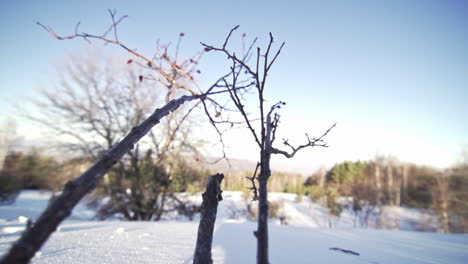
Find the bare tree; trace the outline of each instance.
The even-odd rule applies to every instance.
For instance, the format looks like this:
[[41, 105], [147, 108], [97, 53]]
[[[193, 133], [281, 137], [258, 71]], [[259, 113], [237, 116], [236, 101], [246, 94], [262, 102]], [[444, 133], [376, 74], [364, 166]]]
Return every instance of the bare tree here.
[[8, 165], [9, 161], [8, 156], [12, 149], [17, 139], [16, 132], [16, 123], [12, 120], [5, 120], [0, 130], [0, 202], [13, 202], [17, 195], [19, 191], [20, 186], [18, 178], [15, 174], [10, 173], [10, 169]]
[[12, 120], [6, 120], [2, 126], [0, 130], [0, 172], [3, 168], [5, 158], [9, 150], [14, 142], [16, 133], [16, 123]]
[[450, 203], [453, 198], [453, 194], [450, 191], [450, 172], [446, 172], [436, 176], [436, 185], [432, 187], [433, 204], [437, 213], [438, 214], [441, 226], [441, 232], [446, 233], [450, 233], [449, 218], [449, 211]]
[[[81, 38], [87, 41], [91, 39], [99, 40], [105, 43], [117, 45], [135, 56], [141, 66], [153, 71], [154, 76], [148, 76], [138, 75], [139, 82], [148, 79], [161, 79], [170, 83], [171, 96], [176, 89], [182, 93], [173, 100], [170, 96], [166, 98], [165, 105], [157, 109], [149, 116], [142, 118], [142, 122], [132, 127], [126, 136], [110, 145], [108, 149], [101, 153], [97, 161], [79, 177], [67, 183], [63, 191], [46, 209], [32, 226], [25, 231], [21, 237], [1, 260], [0, 264], [15, 263], [28, 263], [35, 254], [64, 219], [69, 216], [74, 206], [88, 193], [94, 189], [104, 176], [115, 164], [119, 163], [123, 156], [136, 147], [138, 142], [156, 125], [187, 102], [198, 100], [206, 105], [216, 102], [209, 98], [214, 95], [228, 92], [221, 81], [231, 73], [229, 73], [218, 80], [204, 91], [199, 88], [197, 93], [186, 84], [191, 83], [197, 87], [190, 73], [182, 70], [180, 65], [169, 59], [165, 53], [159, 57], [147, 57], [121, 43], [118, 38], [117, 31], [117, 26], [126, 16], [116, 19], [116, 11], [109, 11], [112, 19], [112, 24], [101, 36], [78, 32], [78, 23], [74, 35], [62, 37], [58, 35], [50, 28], [46, 27], [39, 23], [49, 33], [60, 40], [67, 39]], [[173, 77], [175, 72], [184, 77], [184, 83]], [[161, 63], [162, 59], [170, 65], [169, 73]], [[113, 37], [106, 36], [113, 31]], [[113, 131], [106, 131], [107, 136]], [[103, 100], [110, 99], [106, 95]]]
[[[231, 35], [238, 29], [238, 25], [230, 31], [222, 46], [213, 46], [202, 43], [207, 51], [213, 51], [218, 52], [228, 57], [231, 62], [231, 74], [230, 78], [224, 78], [225, 87], [228, 89], [231, 101], [241, 115], [243, 120], [250, 132], [256, 145], [259, 147], [259, 160], [256, 170], [260, 169], [259, 173], [248, 178], [252, 184], [251, 188], [254, 193], [254, 200], [259, 200], [259, 208], [258, 227], [254, 234], [257, 239], [257, 263], [262, 264], [268, 264], [268, 213], [269, 209], [267, 184], [268, 180], [271, 175], [270, 160], [272, 154], [279, 154], [289, 158], [293, 158], [297, 152], [308, 147], [328, 147], [323, 139], [335, 125], [326, 130], [319, 138], [311, 137], [306, 133], [306, 140], [304, 144], [297, 146], [293, 146], [287, 139], [283, 139], [283, 144], [288, 150], [282, 150], [273, 146], [276, 139], [276, 134], [280, 119], [277, 110], [287, 103], [281, 102], [268, 106], [266, 104], [265, 90], [267, 86], [267, 78], [272, 66], [280, 54], [285, 43], [282, 43], [276, 51], [273, 50], [274, 39], [271, 33], [269, 35], [269, 41], [265, 51], [258, 47], [252, 54], [252, 48], [255, 42], [240, 56], [228, 49], [228, 45]], [[257, 96], [257, 102], [259, 109], [257, 118], [252, 118], [250, 112], [246, 109], [244, 95], [237, 88], [243, 86], [252, 87]], [[214, 125], [217, 125], [213, 118], [208, 111], [207, 114]], [[249, 58], [253, 56], [253, 63], [249, 64]]]
[[[151, 74], [130, 61], [98, 57], [94, 51], [90, 55], [80, 56], [72, 56], [64, 67], [56, 87], [43, 89], [41, 99], [35, 101], [38, 110], [28, 117], [52, 130], [58, 135], [64, 137], [63, 146], [75, 153], [80, 152], [91, 161], [95, 161], [105, 150], [111, 148], [132, 128], [143, 121], [154, 106], [175, 98], [179, 92], [174, 90], [173, 84], [166, 81], [140, 81], [139, 76]], [[100, 191], [111, 198], [104, 204], [97, 201], [100, 216], [104, 218], [118, 213], [128, 220], [159, 220], [163, 212], [168, 193], [172, 191], [170, 182], [173, 175], [168, 164], [177, 154], [196, 151], [196, 140], [189, 134], [190, 126], [189, 115], [197, 104], [182, 106], [168, 115], [164, 122], [146, 136], [118, 162], [116, 168], [106, 175]], [[176, 72], [171, 74], [175, 80], [180, 81], [181, 75]], [[185, 65], [191, 66], [197, 62], [193, 60]], [[165, 57], [169, 57], [168, 50], [164, 49]], [[186, 66], [180, 67], [185, 70]]]

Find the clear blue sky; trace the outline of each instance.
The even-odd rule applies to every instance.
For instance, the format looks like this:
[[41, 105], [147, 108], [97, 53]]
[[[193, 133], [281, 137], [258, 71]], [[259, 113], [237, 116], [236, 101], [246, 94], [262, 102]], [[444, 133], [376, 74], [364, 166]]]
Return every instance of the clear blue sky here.
[[[199, 42], [220, 43], [231, 26], [241, 24], [241, 32], [246, 32], [249, 38], [257, 36], [266, 41], [268, 32], [273, 32], [278, 42], [286, 40], [286, 46], [271, 75], [269, 93], [272, 103], [280, 99], [289, 103], [283, 114], [283, 134], [299, 141], [303, 131], [318, 134], [330, 124], [338, 121], [338, 126], [328, 140], [333, 147], [326, 150], [307, 151], [298, 157], [297, 161], [284, 165], [308, 169], [312, 166], [327, 165], [346, 159], [370, 159], [377, 153], [394, 155], [402, 160], [411, 161], [439, 167], [446, 167], [455, 163], [468, 140], [468, 5], [467, 1], [237, 1], [1, 1], [0, 6], [1, 40], [0, 59], [0, 99], [2, 111], [9, 117], [13, 114], [12, 101], [22, 102], [24, 96], [32, 96], [35, 89], [48, 85], [55, 72], [54, 68], [66, 55], [79, 50], [88, 44], [82, 41], [59, 41], [52, 38], [36, 25], [36, 20], [51, 26], [60, 34], [73, 33], [76, 22], [81, 21], [81, 31], [99, 33], [105, 30], [109, 22], [108, 7], [130, 16], [121, 26], [119, 37], [131, 47], [150, 54], [157, 39], [167, 42], [176, 40], [180, 31], [185, 33], [184, 52], [191, 54], [200, 49]], [[232, 148], [232, 155], [252, 159], [256, 157], [255, 151]], [[206, 69], [216, 69], [218, 65], [205, 65]], [[205, 79], [213, 77], [209, 71]]]

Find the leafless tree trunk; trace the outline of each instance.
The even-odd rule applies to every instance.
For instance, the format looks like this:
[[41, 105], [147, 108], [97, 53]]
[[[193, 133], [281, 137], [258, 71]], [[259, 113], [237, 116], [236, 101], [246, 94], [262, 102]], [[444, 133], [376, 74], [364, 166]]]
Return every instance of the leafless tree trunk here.
[[385, 225], [385, 218], [383, 210], [383, 203], [382, 205], [383, 200], [381, 172], [380, 166], [377, 162], [375, 165], [375, 177], [377, 193], [376, 198], [377, 199], [376, 204], [377, 207], [380, 212], [380, 221], [379, 225], [382, 229]]
[[401, 204], [401, 197], [402, 179], [402, 175], [398, 175], [397, 173], [396, 181], [394, 189], [395, 195], [395, 204], [396, 206], [400, 206]]
[[392, 164], [389, 163], [387, 166], [387, 190], [389, 203], [390, 205], [394, 205], [394, 179], [393, 175]]
[[196, 264], [209, 264], [213, 263], [211, 255], [214, 226], [216, 218], [218, 204], [222, 199], [221, 183], [224, 177], [224, 174], [218, 174], [211, 176], [206, 186], [206, 190], [203, 194], [203, 201], [201, 207], [201, 217], [198, 231], [193, 263]]
[[[261, 151], [260, 173], [258, 178], [259, 188], [259, 195], [258, 199], [259, 203], [259, 209], [258, 226], [255, 235], [257, 239], [257, 263], [268, 263], [268, 250], [269, 246], [268, 239], [268, 218], [269, 214], [268, 193], [267, 185], [269, 177], [271, 176], [270, 162], [271, 154], [271, 140], [267, 132], [267, 136], [265, 139], [265, 150]], [[267, 122], [267, 131], [271, 131], [271, 127], [269, 127]]]
[[407, 164], [403, 164], [402, 167], [402, 174], [401, 195], [401, 199], [400, 199], [402, 203], [406, 203], [408, 198], [407, 194], [408, 186], [408, 166]]
[[326, 179], [326, 170], [323, 166], [321, 169], [320, 167], [319, 176], [319, 185], [322, 189], [323, 188], [325, 187]]
[[152, 127], [159, 123], [161, 119], [179, 107], [185, 102], [197, 99], [201, 96], [182, 96], [181, 98], [173, 100], [168, 103], [163, 107], [155, 110], [155, 112], [138, 126], [134, 127], [131, 131], [125, 138], [109, 151], [90, 168], [79, 177], [67, 183], [61, 195], [56, 198], [41, 215], [31, 228], [25, 231], [21, 237], [12, 247], [0, 262], [1, 264], [18, 263], [28, 263], [35, 254], [63, 220], [70, 215], [73, 208], [82, 198], [85, 195], [95, 188], [106, 172], [113, 166], [145, 135], [149, 132]]
[[447, 172], [447, 174], [438, 175], [436, 178], [436, 185], [433, 193], [434, 199], [433, 203], [436, 210], [439, 216], [443, 233], [450, 233], [449, 218], [449, 205], [451, 196], [449, 184], [450, 184], [450, 180]]
[[375, 177], [377, 192], [377, 205], [380, 207], [382, 204], [382, 190], [381, 173], [380, 166], [379, 164], [375, 164]]

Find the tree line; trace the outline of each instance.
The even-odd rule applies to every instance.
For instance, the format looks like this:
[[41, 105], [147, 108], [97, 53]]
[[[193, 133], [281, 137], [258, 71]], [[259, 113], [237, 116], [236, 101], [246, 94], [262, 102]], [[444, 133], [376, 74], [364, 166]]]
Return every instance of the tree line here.
[[[462, 163], [449, 169], [443, 170], [399, 161], [395, 158], [381, 156], [368, 161], [347, 161], [339, 163], [328, 169], [321, 168], [306, 178], [298, 174], [274, 172], [268, 186], [270, 191], [294, 193], [300, 196], [305, 195], [329, 208], [331, 214], [339, 217], [345, 205], [339, 202], [339, 197], [351, 197], [351, 208], [358, 218], [364, 219], [369, 212], [380, 212], [384, 206], [401, 206], [411, 208], [421, 208], [433, 211], [436, 215], [442, 232], [461, 233], [468, 233], [468, 193], [468, 164]], [[195, 166], [186, 160], [190, 157], [179, 157], [170, 160], [166, 166], [170, 166], [170, 170], [155, 163], [148, 151], [131, 169], [119, 166], [109, 172], [91, 197], [89, 204], [97, 210], [99, 218], [104, 219], [118, 215], [127, 220], [158, 220], [166, 213], [176, 210], [181, 214], [191, 217], [199, 211], [198, 205], [177, 198], [176, 193], [187, 192], [193, 194], [203, 191], [209, 176], [215, 173], [199, 164]], [[62, 161], [52, 156], [43, 155], [37, 148], [27, 152], [12, 151], [6, 155], [0, 177], [0, 194], [3, 202], [11, 201], [20, 189], [34, 189], [59, 191], [66, 182], [80, 174], [92, 162], [83, 158], [72, 158]], [[252, 171], [226, 172], [222, 189], [230, 191], [246, 191], [250, 184], [246, 176], [251, 175]], [[140, 181], [138, 185], [133, 182], [136, 176], [138, 171]], [[385, 228], [385, 220], [382, 216], [380, 227]], [[106, 202], [102, 204], [102, 197], [109, 197]], [[153, 200], [145, 200], [144, 197], [152, 197]]]
[[[412, 208], [421, 208], [431, 210], [437, 215], [441, 232], [468, 233], [468, 192], [468, 163], [462, 163], [448, 169], [443, 170], [399, 161], [394, 158], [381, 156], [369, 161], [347, 161], [337, 164], [328, 170], [321, 169], [316, 172], [305, 181], [305, 187], [302, 192], [311, 195], [312, 199], [318, 200], [322, 199], [333, 214], [340, 215], [342, 206], [337, 202], [337, 197], [350, 197], [352, 202], [352, 209], [356, 215], [369, 213], [370, 209], [381, 213], [384, 206], [402, 206]], [[380, 226], [385, 228], [385, 217], [382, 216]]]

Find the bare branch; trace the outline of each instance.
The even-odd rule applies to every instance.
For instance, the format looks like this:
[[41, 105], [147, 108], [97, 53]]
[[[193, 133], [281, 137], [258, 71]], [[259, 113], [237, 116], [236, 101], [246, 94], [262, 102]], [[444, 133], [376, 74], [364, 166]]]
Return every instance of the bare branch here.
[[291, 158], [300, 150], [307, 147], [328, 147], [327, 143], [323, 141], [323, 138], [336, 126], [336, 122], [323, 134], [318, 138], [310, 138], [307, 133], [306, 135], [308, 142], [308, 143], [301, 145], [297, 147], [293, 147], [286, 139], [283, 139], [283, 144], [288, 147], [291, 148], [291, 152], [289, 152], [282, 150], [277, 149], [272, 147], [272, 153], [275, 154], [280, 154], [288, 158]]
[[253, 177], [246, 177], [246, 179], [247, 179], [251, 182], [252, 186], [253, 187], [247, 187], [247, 189], [252, 190], [254, 195], [252, 201], [254, 201], [258, 200], [258, 190], [256, 186], [255, 181], [257, 178], [257, 173], [260, 166], [260, 162], [258, 162], [256, 166], [255, 170], [252, 176]]
[[[181, 127], [184, 122], [193, 111], [202, 101], [199, 101], [193, 105], [178, 122], [175, 128], [169, 130], [170, 134], [165, 143], [162, 147], [159, 154], [160, 155], [164, 156], [171, 146], [175, 139], [177, 134], [181, 128]], [[161, 160], [163, 159], [158, 159]]]
[[114, 32], [114, 38], [118, 43], [117, 26], [122, 20], [123, 20], [128, 17], [127, 15], [123, 16], [118, 19], [118, 21], [115, 21], [115, 16], [117, 12], [115, 9], [113, 11], [109, 9], [108, 10], [108, 11], [110, 15], [112, 20], [112, 24], [109, 28], [102, 36], [102, 37], [106, 37], [106, 36], [112, 29]]
[[[103, 41], [107, 44], [113, 44], [119, 46], [128, 52], [141, 59], [147, 63], [147, 64], [153, 66], [151, 67], [160, 73], [168, 82], [173, 84], [182, 89], [188, 91], [192, 95], [196, 95], [197, 93], [187, 86], [177, 81], [164, 71], [161, 66], [157, 65], [153, 60], [148, 58], [135, 50], [129, 48], [118, 40], [115, 34], [116, 39], [114, 40], [105, 37], [108, 32], [103, 35], [99, 36], [100, 35], [94, 35], [86, 33], [75, 33], [74, 35], [62, 36], [57, 34], [49, 27], [45, 26], [39, 22], [36, 23], [46, 30], [50, 34], [56, 38], [60, 40], [73, 39], [78, 38], [82, 38], [89, 42], [89, 39], [97, 39]], [[117, 23], [121, 22], [124, 18], [121, 18], [112, 25], [111, 26], [108, 31], [115, 29]]]
[[279, 55], [281, 51], [285, 44], [285, 43], [284, 41], [280, 47], [272, 60], [269, 64], [266, 70], [268, 71], [266, 72], [268, 72], [275, 61]]
[[78, 22], [75, 27], [75, 34], [78, 34], [78, 30], [81, 22]]
[[229, 165], [230, 164], [225, 151], [225, 145], [223, 136], [223, 132], [218, 128], [215, 121], [208, 110], [205, 100], [202, 100], [203, 108], [207, 117], [208, 117], [210, 123], [217, 133], [219, 137], [219, 142], [222, 146], [222, 153], [223, 153], [222, 157], [214, 162], [215, 163], [219, 162], [219, 161], [224, 159], [228, 161]]
[[[206, 44], [202, 42], [200, 43], [205, 47], [205, 51], [218, 51], [223, 53], [230, 59], [240, 64], [244, 69], [248, 71], [248, 73], [252, 75], [252, 76], [256, 74], [246, 63], [247, 59], [250, 55], [253, 47], [257, 40], [257, 38], [254, 39], [251, 44], [246, 54], [244, 54], [242, 59], [240, 59], [234, 54], [236, 53], [231, 53], [226, 47], [231, 36], [234, 31], [238, 29], [239, 26], [235, 26], [237, 27], [232, 28], [227, 36], [223, 45], [221, 48], [219, 48]], [[258, 74], [258, 70], [257, 68], [257, 72]]]
[[227, 87], [232, 100], [237, 107], [244, 119], [256, 142], [259, 146], [260, 148], [261, 144], [257, 134], [255, 130], [252, 126], [248, 117], [247, 113], [246, 113], [243, 105], [236, 92], [235, 87], [232, 88], [234, 89], [229, 88], [229, 85], [226, 80], [224, 80], [226, 87]]
[[272, 125], [272, 137], [271, 144], [273, 144], [276, 138], [276, 131], [278, 126], [279, 120], [279, 116], [280, 118], [279, 114], [275, 113]]
[[224, 43], [222, 47], [223, 47], [223, 50], [225, 50], [230, 37], [231, 37], [232, 33], [239, 28], [239, 25], [236, 26], [230, 30], [230, 31], [227, 37], [226, 38]]

